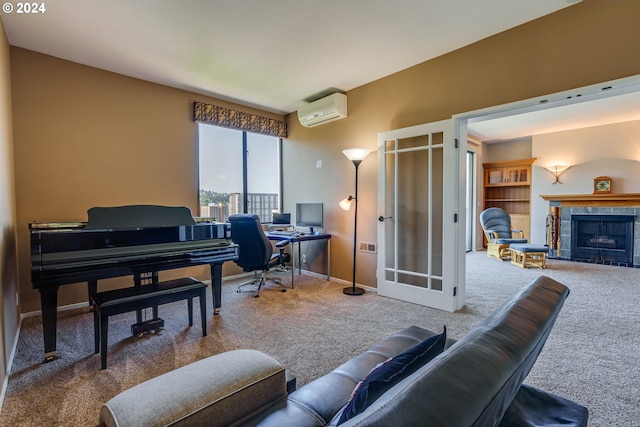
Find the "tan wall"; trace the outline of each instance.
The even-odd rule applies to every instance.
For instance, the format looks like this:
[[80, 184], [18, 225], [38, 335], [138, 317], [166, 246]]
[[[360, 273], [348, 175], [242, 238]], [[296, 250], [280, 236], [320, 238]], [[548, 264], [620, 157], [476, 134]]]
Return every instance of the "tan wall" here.
[[[328, 214], [328, 231], [335, 234], [332, 244], [332, 275], [350, 281], [351, 275], [352, 213], [341, 212], [336, 203], [351, 192], [353, 187], [353, 167], [341, 153], [342, 148], [353, 147], [376, 149], [377, 133], [385, 131], [448, 118], [456, 114], [629, 76], [640, 74], [640, 55], [635, 54], [640, 42], [640, 28], [635, 21], [640, 12], [640, 2], [633, 0], [615, 0], [611, 2], [586, 0], [581, 3], [353, 90], [348, 92], [348, 118], [308, 130], [298, 124], [295, 115], [287, 116], [290, 125], [289, 138], [285, 146], [285, 205], [312, 194], [325, 203]], [[376, 242], [377, 211], [376, 206], [376, 160], [375, 153], [365, 160], [360, 169], [361, 175], [358, 240]], [[376, 256], [364, 253], [358, 253], [358, 283], [375, 286]], [[316, 170], [314, 164], [317, 159], [324, 159], [322, 170]]]
[[[350, 282], [353, 215], [337, 209], [337, 202], [353, 191], [354, 168], [340, 152], [344, 148], [362, 146], [375, 149], [377, 132], [448, 118], [455, 114], [640, 73], [640, 58], [634, 51], [640, 43], [640, 30], [634, 19], [640, 15], [640, 3], [634, 0], [606, 2], [587, 1], [348, 92], [349, 118], [311, 129], [300, 126], [294, 113], [287, 117], [291, 132], [284, 145], [284, 209], [291, 211], [297, 201], [324, 201], [326, 229], [332, 233], [332, 275]], [[82, 220], [90, 206], [135, 203], [182, 205], [197, 209], [197, 161], [196, 128], [190, 117], [192, 100], [209, 100], [204, 97], [64, 61], [12, 47], [11, 52], [14, 128], [19, 269], [23, 312], [39, 309], [38, 295], [30, 288], [27, 222], [34, 220]], [[360, 167], [359, 240], [376, 242], [376, 158], [374, 153]], [[358, 254], [358, 282], [375, 287], [375, 255]], [[60, 305], [86, 300], [84, 285], [62, 287]], [[323, 160], [321, 168], [316, 168], [316, 160]]]
[[9, 54], [9, 47], [2, 22], [0, 20], [0, 299], [1, 303], [0, 308], [2, 327], [2, 338], [0, 342], [0, 385], [5, 382], [10, 355], [16, 338], [19, 321], [16, 295], [18, 287], [17, 274], [17, 264], [15, 234], [16, 227], [13, 164], [12, 123]]
[[[32, 221], [71, 221], [86, 220], [86, 212], [90, 207], [135, 204], [151, 204], [188, 206], [196, 216], [198, 212], [198, 172], [197, 127], [193, 120], [193, 101], [197, 100], [236, 107], [251, 112], [255, 110], [62, 60], [11, 46], [11, 69], [14, 99], [15, 178], [16, 186], [20, 291], [23, 299], [22, 312], [40, 310], [39, 295], [31, 286], [28, 223]], [[59, 295], [59, 305], [85, 301], [87, 297], [85, 285], [62, 286]], [[198, 267], [187, 273], [208, 280], [208, 268]], [[183, 272], [172, 271], [161, 274], [174, 277]], [[232, 263], [226, 263], [226, 269], [233, 268]], [[112, 280], [119, 285], [124, 280]], [[283, 117], [261, 113], [276, 118]]]

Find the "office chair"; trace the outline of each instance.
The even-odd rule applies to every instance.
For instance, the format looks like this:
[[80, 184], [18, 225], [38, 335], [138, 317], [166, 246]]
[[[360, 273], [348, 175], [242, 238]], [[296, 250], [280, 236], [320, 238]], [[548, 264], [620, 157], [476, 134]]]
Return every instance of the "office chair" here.
[[521, 230], [512, 230], [511, 225], [511, 217], [506, 211], [500, 208], [493, 207], [485, 210], [480, 214], [479, 219], [483, 230], [487, 240], [487, 256], [502, 260], [511, 256], [510, 245], [513, 243], [526, 243], [528, 242]]
[[241, 287], [258, 284], [254, 297], [259, 297], [259, 292], [266, 282], [270, 281], [280, 286], [283, 293], [287, 291], [279, 278], [267, 277], [267, 272], [273, 267], [284, 267], [285, 263], [290, 261], [291, 257], [289, 253], [285, 253], [284, 248], [289, 244], [288, 240], [278, 241], [275, 245], [280, 251], [274, 254], [272, 244], [265, 234], [258, 216], [250, 214], [235, 214], [228, 217], [231, 225], [231, 237], [233, 242], [238, 244], [239, 258], [234, 262], [242, 268], [244, 272], [254, 272], [254, 279], [238, 286], [238, 292], [242, 292]]

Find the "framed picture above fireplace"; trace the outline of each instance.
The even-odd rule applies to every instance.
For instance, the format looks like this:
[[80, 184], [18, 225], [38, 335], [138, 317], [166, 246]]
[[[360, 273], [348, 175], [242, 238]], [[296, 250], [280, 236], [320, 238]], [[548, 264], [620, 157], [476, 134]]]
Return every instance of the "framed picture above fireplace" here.
[[594, 179], [594, 194], [606, 194], [612, 192], [612, 178], [607, 176], [600, 176]]

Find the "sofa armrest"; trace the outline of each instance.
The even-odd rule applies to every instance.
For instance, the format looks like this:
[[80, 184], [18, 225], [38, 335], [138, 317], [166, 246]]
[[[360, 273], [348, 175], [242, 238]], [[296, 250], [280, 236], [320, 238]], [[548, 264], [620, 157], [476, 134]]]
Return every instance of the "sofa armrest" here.
[[528, 385], [523, 384], [508, 408], [498, 427], [588, 427], [588, 410], [582, 405]]
[[120, 393], [103, 405], [100, 412], [100, 424], [110, 427], [121, 426], [134, 427], [138, 426], [183, 424], [190, 425], [227, 426], [286, 398], [286, 387], [285, 370], [282, 364], [270, 356], [255, 350], [235, 350], [203, 359], [171, 371], [137, 385]]

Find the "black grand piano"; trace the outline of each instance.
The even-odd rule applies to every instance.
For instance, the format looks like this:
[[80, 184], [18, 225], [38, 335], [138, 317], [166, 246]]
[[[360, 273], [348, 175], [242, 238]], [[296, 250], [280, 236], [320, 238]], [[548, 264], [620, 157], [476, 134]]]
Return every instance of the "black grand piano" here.
[[83, 282], [87, 282], [89, 295], [96, 292], [98, 280], [112, 277], [133, 276], [133, 286], [139, 286], [144, 282], [157, 282], [159, 271], [206, 264], [210, 264], [214, 315], [220, 311], [221, 303], [222, 263], [237, 259], [237, 246], [230, 241], [230, 231], [228, 224], [196, 221], [188, 208], [150, 205], [132, 205], [113, 207], [95, 207], [88, 210], [88, 222], [62, 223], [50, 223], [34, 222], [29, 224], [31, 243], [31, 275], [33, 288], [39, 290], [41, 297], [45, 360], [53, 360], [56, 354], [57, 295], [60, 285]]

